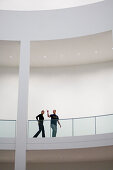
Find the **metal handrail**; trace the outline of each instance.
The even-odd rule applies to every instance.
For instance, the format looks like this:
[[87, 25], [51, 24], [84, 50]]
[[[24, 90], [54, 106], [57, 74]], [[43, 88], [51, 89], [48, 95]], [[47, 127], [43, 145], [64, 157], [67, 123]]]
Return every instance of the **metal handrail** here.
[[4, 119], [0, 119], [0, 121], [15, 121], [17, 120], [12, 120]]
[[[100, 115], [89, 116], [81, 117], [71, 118], [59, 119], [60, 120], [69, 120], [72, 119], [70, 120], [75, 119], [83, 119], [88, 118], [101, 117], [113, 115], [113, 112], [112, 114], [108, 114]], [[15, 121], [17, 120], [4, 119], [0, 119], [0, 121]], [[36, 120], [32, 119], [34, 120], [27, 120], [30, 121], [38, 121]], [[49, 119], [45, 120], [43, 121], [49, 121]]]
[[[99, 115], [91, 116], [81, 117], [71, 118], [59, 119], [60, 120], [66, 120], [79, 119], [91, 118], [100, 117], [109, 116], [113, 115], [113, 114], [107, 114], [103, 115]], [[30, 121], [38, 121], [36, 120], [27, 120]], [[48, 120], [43, 120], [46, 121], [50, 121]]]

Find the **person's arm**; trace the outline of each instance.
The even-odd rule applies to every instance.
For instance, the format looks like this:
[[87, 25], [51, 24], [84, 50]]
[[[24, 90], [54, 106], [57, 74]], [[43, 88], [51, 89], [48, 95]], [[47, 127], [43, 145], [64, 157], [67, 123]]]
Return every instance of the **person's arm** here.
[[49, 110], [47, 110], [47, 116], [50, 118]]
[[39, 115], [37, 115], [36, 118], [38, 120]]
[[58, 123], [61, 129], [61, 125], [58, 119]]

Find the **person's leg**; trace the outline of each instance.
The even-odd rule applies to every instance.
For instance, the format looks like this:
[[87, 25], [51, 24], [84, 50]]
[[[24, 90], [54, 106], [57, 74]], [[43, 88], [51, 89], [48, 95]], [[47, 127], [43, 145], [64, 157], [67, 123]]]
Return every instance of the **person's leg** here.
[[32, 137], [35, 138], [39, 135], [42, 130], [41, 125], [41, 123], [39, 123], [39, 131]]
[[55, 125], [51, 124], [52, 132], [52, 137], [54, 137], [54, 126]]
[[51, 123], [52, 133], [52, 137], [56, 137], [56, 129], [57, 131], [56, 125], [52, 124]]
[[45, 137], [45, 134], [44, 125], [42, 125], [42, 137]]
[[55, 124], [54, 131], [54, 137], [56, 137], [57, 130], [57, 126]]

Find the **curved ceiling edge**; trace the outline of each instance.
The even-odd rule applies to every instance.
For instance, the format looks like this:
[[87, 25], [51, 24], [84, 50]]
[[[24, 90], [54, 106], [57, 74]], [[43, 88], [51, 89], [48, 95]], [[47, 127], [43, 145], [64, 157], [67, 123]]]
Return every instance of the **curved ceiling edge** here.
[[85, 36], [107, 31], [112, 30], [113, 30], [113, 22], [112, 18], [113, 14], [113, 1], [111, 0], [104, 0], [106, 1], [100, 3], [96, 3], [92, 5], [90, 5], [72, 8], [59, 10], [41, 11], [28, 12], [6, 11], [0, 11], [0, 39], [3, 40], [20, 40], [24, 39], [31, 40], [50, 40], [61, 39], [77, 37]]
[[62, 149], [68, 149], [81, 148], [98, 147], [104, 146], [108, 146], [112, 145], [113, 141], [113, 134], [99, 134], [97, 135], [90, 135], [84, 136], [68, 137], [63, 137], [53, 138], [55, 139], [51, 138], [46, 138], [44, 139], [40, 138], [36, 139], [30, 138], [27, 140], [27, 150], [45, 150]]
[[32, 0], [24, 0], [24, 3], [23, 0], [14, 0], [16, 1], [10, 0], [8, 1], [6, 0], [0, 2], [0, 10], [4, 10], [17, 11], [34, 11], [47, 10], [51, 10], [62, 9], [76, 7], [87, 5], [88, 5], [101, 2], [105, 0], [66, 0], [68, 1], [63, 0], [59, 0], [55, 1], [51, 0], [36, 0], [38, 1]]

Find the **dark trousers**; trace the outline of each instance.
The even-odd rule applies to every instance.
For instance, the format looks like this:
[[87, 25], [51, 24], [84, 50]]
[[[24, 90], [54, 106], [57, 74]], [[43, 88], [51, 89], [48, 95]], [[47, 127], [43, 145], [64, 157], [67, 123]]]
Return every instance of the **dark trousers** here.
[[42, 137], [45, 137], [45, 133], [44, 126], [42, 122], [40, 122], [38, 123], [39, 127], [39, 131], [33, 136], [34, 138], [38, 136], [41, 132], [42, 130]]

